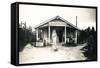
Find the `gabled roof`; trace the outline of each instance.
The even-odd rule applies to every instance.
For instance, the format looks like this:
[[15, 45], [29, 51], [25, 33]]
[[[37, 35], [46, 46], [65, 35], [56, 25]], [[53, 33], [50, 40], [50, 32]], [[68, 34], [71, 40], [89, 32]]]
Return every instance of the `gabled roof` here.
[[76, 29], [81, 30], [78, 28], [77, 27], [66, 20], [59, 16], [56, 16], [44, 22], [39, 24], [40, 25], [35, 26], [35, 28], [37, 28], [41, 26], [50, 22], [51, 21], [56, 20], [54, 19], [59, 19], [66, 23], [67, 24], [71, 26]]

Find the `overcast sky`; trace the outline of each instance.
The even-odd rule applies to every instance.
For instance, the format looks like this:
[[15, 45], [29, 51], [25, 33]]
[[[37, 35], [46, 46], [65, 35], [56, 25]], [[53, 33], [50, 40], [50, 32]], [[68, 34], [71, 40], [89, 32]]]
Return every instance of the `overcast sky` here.
[[19, 6], [19, 23], [24, 22], [26, 22], [27, 26], [31, 25], [33, 28], [37, 25], [45, 21], [46, 21], [51, 18], [59, 15], [61, 17], [65, 19], [74, 25], [76, 24], [76, 15], [78, 18], [78, 23], [77, 21], [78, 27], [78, 28], [83, 29], [87, 28], [88, 26], [92, 27], [92, 25], [95, 29], [96, 27], [96, 10], [92, 8], [76, 8], [72, 7], [74, 8], [68, 7], [62, 7], [50, 6], [46, 6], [32, 5], [23, 5], [23, 4]]

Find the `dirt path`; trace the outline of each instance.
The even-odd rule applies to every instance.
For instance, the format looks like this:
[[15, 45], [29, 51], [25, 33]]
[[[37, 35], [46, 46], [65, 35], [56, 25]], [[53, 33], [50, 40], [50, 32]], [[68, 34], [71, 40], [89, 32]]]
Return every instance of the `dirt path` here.
[[81, 50], [80, 49], [84, 47], [86, 44], [80, 45], [82, 46], [70, 47], [58, 46], [58, 51], [55, 52], [52, 48], [53, 47], [48, 46], [50, 47], [32, 47], [32, 46], [28, 44], [24, 49], [23, 51], [19, 53], [19, 62], [22, 63], [31, 63], [46, 62], [50, 62], [65, 61], [71, 61], [82, 60], [86, 60], [86, 57], [83, 55]]

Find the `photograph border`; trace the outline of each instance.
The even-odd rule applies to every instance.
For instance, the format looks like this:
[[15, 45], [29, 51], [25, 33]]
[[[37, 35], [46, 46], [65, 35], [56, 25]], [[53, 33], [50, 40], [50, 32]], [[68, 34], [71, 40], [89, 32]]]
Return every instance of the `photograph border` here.
[[[97, 14], [98, 16], [97, 10], [98, 12], [98, 7], [96, 6], [87, 6], [75, 5], [71, 5], [57, 4], [42, 3], [36, 3], [22, 2], [14, 2], [16, 3], [12, 3], [11, 6], [11, 33], [14, 34], [16, 35], [14, 35], [16, 39], [13, 39], [13, 35], [11, 38], [11, 64], [13, 64], [17, 66], [28, 65], [38, 65], [47, 64], [51, 64], [66, 63], [70, 63], [83, 62], [94, 61], [98, 61], [96, 60], [88, 60], [74, 61], [63, 61], [53, 62], [49, 62], [35, 63], [29, 63], [19, 64], [19, 43], [18, 45], [19, 39], [18, 41], [19, 37], [19, 30], [18, 32], [19, 24], [19, 6], [20, 4], [29, 5], [35, 5], [46, 6], [50, 6], [63, 7], [67, 7], [82, 8], [92, 8], [96, 9], [96, 31], [97, 37], [96, 35], [97, 39], [97, 52], [98, 50], [98, 33], [97, 35], [98, 31], [97, 25], [98, 27], [97, 22], [98, 18]], [[17, 22], [15, 24], [16, 28], [14, 29], [13, 30], [14, 27], [12, 23], [15, 22]], [[16, 45], [14, 48], [14, 43]], [[12, 15], [13, 14], [15, 15]], [[15, 30], [17, 31], [14, 31]], [[13, 41], [15, 42], [12, 42]], [[98, 52], [97, 53], [98, 55]], [[98, 60], [98, 57], [97, 58]]]

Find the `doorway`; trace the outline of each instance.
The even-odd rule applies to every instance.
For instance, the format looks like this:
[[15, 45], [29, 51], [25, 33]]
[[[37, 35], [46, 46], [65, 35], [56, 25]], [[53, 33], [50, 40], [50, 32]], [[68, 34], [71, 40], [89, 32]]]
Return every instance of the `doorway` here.
[[60, 27], [56, 29], [58, 38], [60, 43], [63, 42], [63, 38], [62, 40], [63, 36], [63, 33], [64, 29]]

